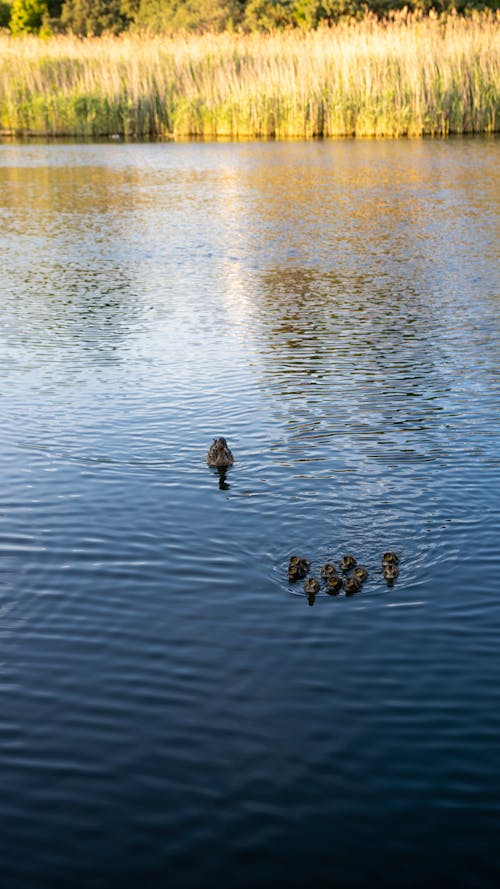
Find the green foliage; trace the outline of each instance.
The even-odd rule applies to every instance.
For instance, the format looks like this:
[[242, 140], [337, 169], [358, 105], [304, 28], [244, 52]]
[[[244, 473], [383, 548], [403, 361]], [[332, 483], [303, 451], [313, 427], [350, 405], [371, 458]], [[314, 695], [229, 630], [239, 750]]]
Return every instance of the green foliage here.
[[[370, 4], [356, 0], [294, 0], [294, 24], [306, 30], [316, 28], [320, 23], [333, 24], [344, 17], [357, 17], [365, 14]], [[391, 0], [378, 0], [382, 3], [387, 2], [391, 3]], [[400, 0], [403, 6], [404, 0]]]
[[62, 7], [63, 0], [46, 0], [47, 5], [48, 9], [48, 13], [50, 20], [54, 20], [59, 19], [61, 15]]
[[12, 5], [6, 0], [0, 0], [0, 28], [9, 25], [14, 35], [22, 32], [41, 34], [60, 31], [68, 31], [80, 36], [120, 33], [130, 28], [160, 34], [221, 32], [236, 30], [270, 32], [281, 29], [296, 28], [307, 31], [325, 24], [332, 25], [347, 17], [360, 19], [368, 12], [380, 19], [390, 18], [393, 11], [404, 10], [425, 14], [433, 10], [439, 14], [456, 13], [469, 14], [476, 10], [499, 10], [500, 0], [13, 0]]
[[0, 0], [0, 28], [7, 28], [9, 25], [11, 14], [11, 7], [10, 3], [4, 2], [4, 0]]
[[62, 28], [79, 36], [87, 36], [91, 35], [98, 36], [104, 33], [116, 34], [126, 29], [129, 23], [129, 19], [123, 12], [120, 0], [65, 0], [62, 7], [61, 16], [61, 22]]
[[237, 0], [122, 0], [134, 21], [137, 26], [154, 33], [197, 32], [201, 33], [209, 31], [216, 32], [234, 29], [242, 19], [242, 4]]
[[12, 7], [10, 21], [10, 29], [13, 34], [28, 33], [32, 33], [36, 34], [40, 32], [44, 19], [48, 17], [48, 8], [45, 0], [14, 0]]
[[251, 30], [255, 30], [267, 32], [272, 31], [279, 28], [288, 27], [294, 24], [294, 7], [293, 0], [249, 0], [246, 6], [244, 22], [245, 27]]

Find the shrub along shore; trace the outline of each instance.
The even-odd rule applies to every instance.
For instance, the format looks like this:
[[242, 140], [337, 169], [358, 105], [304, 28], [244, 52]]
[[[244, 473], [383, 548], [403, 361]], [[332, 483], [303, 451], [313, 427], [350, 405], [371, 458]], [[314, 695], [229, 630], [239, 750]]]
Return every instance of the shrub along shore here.
[[386, 22], [370, 16], [361, 21], [347, 21], [310, 31], [288, 30], [266, 34], [225, 33], [170, 37], [126, 34], [82, 39], [71, 36], [37, 37], [0, 35], [0, 133], [18, 135], [97, 137], [117, 134], [125, 138], [171, 137], [240, 138], [278, 138], [404, 136], [493, 133], [499, 130], [500, 60], [499, 13], [485, 12], [466, 17], [451, 15], [444, 17], [397, 14]]

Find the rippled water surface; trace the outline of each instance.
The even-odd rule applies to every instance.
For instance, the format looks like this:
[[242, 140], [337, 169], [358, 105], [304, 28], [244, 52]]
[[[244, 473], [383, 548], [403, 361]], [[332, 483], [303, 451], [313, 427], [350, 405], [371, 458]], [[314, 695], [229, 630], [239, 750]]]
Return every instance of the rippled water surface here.
[[[500, 826], [499, 310], [497, 209], [500, 157], [498, 142], [464, 139], [445, 141], [126, 145], [0, 145], [0, 377], [1, 381], [0, 584], [0, 853], [2, 889], [126, 889], [136, 887], [244, 889], [352, 886], [499, 886], [500, 868], [496, 848]], [[311, 606], [301, 584], [289, 586], [286, 567], [293, 551], [311, 558], [314, 571], [351, 550], [371, 573], [361, 592], [351, 597], [319, 594]], [[224, 480], [204, 462], [209, 443], [217, 434], [225, 434], [237, 460]], [[381, 576], [380, 557], [389, 548], [400, 553], [400, 577], [391, 589]]]

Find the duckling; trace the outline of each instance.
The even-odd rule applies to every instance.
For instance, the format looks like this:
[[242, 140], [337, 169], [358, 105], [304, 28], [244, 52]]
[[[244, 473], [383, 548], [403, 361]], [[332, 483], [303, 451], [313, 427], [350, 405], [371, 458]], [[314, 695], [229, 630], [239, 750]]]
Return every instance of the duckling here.
[[293, 582], [297, 581], [300, 577], [301, 576], [299, 573], [298, 566], [289, 566], [288, 571], [288, 578], [289, 582]]
[[310, 560], [305, 558], [292, 555], [289, 562], [289, 571], [296, 571], [300, 577], [305, 576], [311, 564]]
[[389, 551], [383, 554], [382, 561], [382, 566], [389, 565], [395, 565], [399, 564], [399, 559], [398, 555], [394, 552]]
[[355, 593], [361, 589], [361, 582], [353, 575], [349, 575], [344, 582], [346, 596], [349, 596]]
[[308, 559], [303, 558], [293, 555], [290, 559], [288, 569], [288, 577], [291, 582], [293, 582], [298, 579], [302, 579], [306, 575], [311, 563]]
[[331, 563], [326, 563], [321, 567], [320, 572], [321, 576], [327, 579], [331, 577], [336, 577], [337, 573], [335, 566]]
[[315, 577], [311, 577], [306, 580], [304, 584], [304, 588], [305, 592], [309, 595], [315, 595], [320, 589], [320, 583]]
[[228, 466], [234, 463], [234, 457], [227, 445], [226, 438], [220, 437], [215, 439], [209, 449], [206, 460], [209, 465], [215, 467], [221, 467]]
[[383, 569], [384, 577], [390, 587], [394, 581], [399, 575], [399, 571], [396, 565], [388, 563], [390, 564], [385, 564]]
[[362, 584], [368, 578], [369, 574], [368, 570], [363, 566], [356, 566], [353, 572], [353, 576]]
[[342, 578], [335, 574], [327, 577], [327, 590], [329, 594], [334, 595], [338, 594], [342, 588], [343, 584]]
[[339, 564], [342, 571], [346, 572], [350, 570], [356, 566], [357, 562], [355, 558], [352, 554], [345, 554], [341, 559]]

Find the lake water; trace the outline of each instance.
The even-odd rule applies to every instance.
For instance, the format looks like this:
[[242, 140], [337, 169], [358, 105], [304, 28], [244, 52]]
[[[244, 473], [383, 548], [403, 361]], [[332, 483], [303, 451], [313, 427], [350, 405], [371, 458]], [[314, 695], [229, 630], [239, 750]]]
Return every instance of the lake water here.
[[[498, 250], [499, 142], [481, 138], [440, 141], [361, 141], [225, 144], [4, 144], [0, 146], [0, 423], [0, 853], [1, 889], [201, 889], [397, 886], [495, 887], [500, 883], [500, 662], [499, 455], [500, 345]], [[287, 562], [294, 551], [311, 559], [313, 572], [351, 550], [371, 573], [361, 592], [351, 597], [319, 594], [311, 606], [301, 584], [288, 585]], [[237, 460], [224, 479], [204, 462], [209, 443], [225, 434]], [[382, 577], [379, 559], [388, 548], [400, 554], [400, 577], [390, 589]]]

